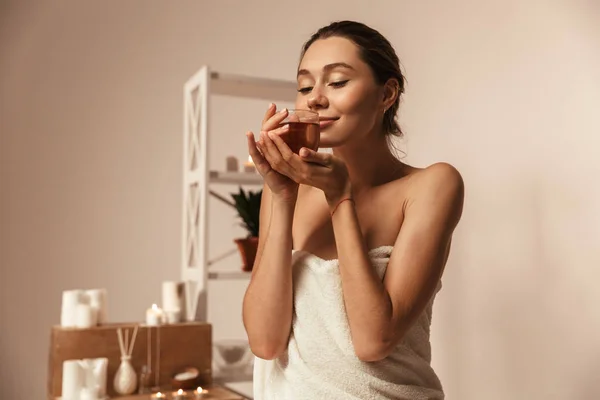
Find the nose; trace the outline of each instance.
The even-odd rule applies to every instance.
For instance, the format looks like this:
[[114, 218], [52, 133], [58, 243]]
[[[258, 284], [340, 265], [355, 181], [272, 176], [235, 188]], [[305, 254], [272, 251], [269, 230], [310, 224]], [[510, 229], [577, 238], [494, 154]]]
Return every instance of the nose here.
[[328, 100], [326, 96], [316, 87], [314, 87], [307, 99], [307, 105], [310, 110], [317, 110], [324, 109], [328, 107]]

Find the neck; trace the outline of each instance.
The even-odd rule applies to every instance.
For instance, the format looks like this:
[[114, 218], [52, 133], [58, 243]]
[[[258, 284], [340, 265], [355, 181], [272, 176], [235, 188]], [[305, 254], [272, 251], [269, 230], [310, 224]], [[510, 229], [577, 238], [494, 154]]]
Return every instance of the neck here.
[[393, 155], [390, 150], [385, 135], [379, 133], [374, 140], [373, 136], [365, 138], [367, 140], [356, 140], [333, 149], [333, 153], [344, 161], [348, 169], [353, 192], [356, 196], [375, 186], [381, 185], [394, 179], [398, 176], [398, 172], [404, 169], [404, 164]]

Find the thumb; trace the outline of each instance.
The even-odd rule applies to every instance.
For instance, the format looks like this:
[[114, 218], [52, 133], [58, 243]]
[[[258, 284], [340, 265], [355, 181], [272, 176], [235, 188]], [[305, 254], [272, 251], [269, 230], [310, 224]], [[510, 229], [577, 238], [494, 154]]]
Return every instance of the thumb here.
[[303, 161], [315, 163], [325, 166], [330, 165], [331, 155], [326, 153], [320, 153], [310, 149], [304, 147], [300, 150], [299, 154]]

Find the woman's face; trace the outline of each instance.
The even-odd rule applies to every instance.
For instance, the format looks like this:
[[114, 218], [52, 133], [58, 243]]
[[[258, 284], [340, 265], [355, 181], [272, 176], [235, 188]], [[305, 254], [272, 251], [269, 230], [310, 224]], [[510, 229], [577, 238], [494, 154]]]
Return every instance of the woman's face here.
[[357, 138], [363, 138], [370, 134], [380, 134], [384, 109], [384, 96], [382, 87], [376, 83], [369, 66], [359, 57], [359, 48], [348, 39], [339, 37], [316, 40], [306, 52], [299, 66], [297, 79], [298, 85], [298, 93], [296, 101], [296, 109], [308, 109], [318, 112], [320, 120], [321, 142], [319, 147], [337, 147]]

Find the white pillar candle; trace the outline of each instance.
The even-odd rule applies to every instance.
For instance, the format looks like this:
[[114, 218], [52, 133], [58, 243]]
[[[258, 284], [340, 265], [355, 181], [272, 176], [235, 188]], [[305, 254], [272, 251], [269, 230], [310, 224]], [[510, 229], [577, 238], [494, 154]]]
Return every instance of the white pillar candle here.
[[168, 324], [175, 324], [181, 322], [181, 313], [178, 309], [173, 311], [164, 311], [165, 323]]
[[83, 292], [82, 290], [70, 290], [66, 291], [63, 291], [62, 295], [61, 314], [61, 326], [66, 327], [72, 327], [76, 326], [76, 306], [80, 303]]
[[80, 392], [83, 385], [84, 375], [79, 360], [67, 360], [63, 362], [62, 385], [62, 400], [79, 400]]
[[80, 392], [80, 395], [79, 400], [100, 400], [99, 391], [97, 387], [93, 387], [91, 388], [82, 388]]
[[162, 309], [165, 311], [173, 311], [181, 309], [181, 304], [179, 294], [179, 282], [171, 281], [166, 281], [162, 283]]
[[76, 307], [76, 321], [75, 326], [79, 328], [88, 328], [96, 325], [96, 313], [89, 304], [78, 304]]
[[97, 324], [105, 324], [107, 321], [107, 293], [106, 289], [93, 289], [85, 292], [89, 298], [89, 304], [94, 310], [97, 316]]
[[226, 159], [226, 171], [229, 172], [238, 172], [239, 168], [238, 165], [238, 161], [236, 157], [232, 156], [228, 156]]
[[150, 326], [155, 326], [162, 325], [163, 321], [163, 311], [155, 304], [153, 304], [151, 308], [147, 309], [146, 314], [146, 324]]

